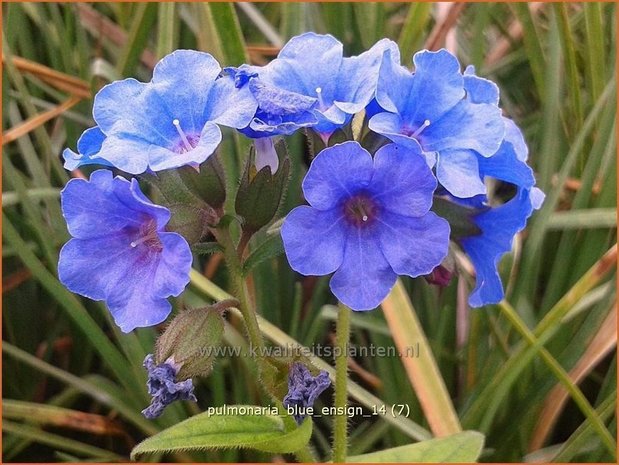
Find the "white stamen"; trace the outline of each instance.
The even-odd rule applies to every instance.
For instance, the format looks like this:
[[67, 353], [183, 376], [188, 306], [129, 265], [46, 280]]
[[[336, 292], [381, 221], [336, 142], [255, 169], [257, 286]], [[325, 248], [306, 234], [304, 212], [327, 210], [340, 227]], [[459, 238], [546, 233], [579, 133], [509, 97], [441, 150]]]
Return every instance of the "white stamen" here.
[[193, 149], [187, 137], [182, 129], [180, 125], [180, 121], [178, 119], [174, 119], [172, 123], [176, 128], [177, 132], [178, 132], [185, 147], [185, 149], [189, 151]]
[[413, 137], [413, 138], [419, 135], [424, 129], [430, 125], [430, 121], [426, 119], [422, 125], [410, 136]]
[[362, 219], [364, 222], [368, 221], [368, 217], [367, 215], [363, 215]]
[[321, 109], [326, 109], [327, 107], [324, 100], [321, 87], [318, 87], [315, 89], [319, 103], [320, 110]]
[[131, 247], [134, 248], [141, 244], [150, 240], [156, 239], [157, 235], [154, 231], [146, 231], [148, 232], [144, 235], [135, 240], [130, 243]]

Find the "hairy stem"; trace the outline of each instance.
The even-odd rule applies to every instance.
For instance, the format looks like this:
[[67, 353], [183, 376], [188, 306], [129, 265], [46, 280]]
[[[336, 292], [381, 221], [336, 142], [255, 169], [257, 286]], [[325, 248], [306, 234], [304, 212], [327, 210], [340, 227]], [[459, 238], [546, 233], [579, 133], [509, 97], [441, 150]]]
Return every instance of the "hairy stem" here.
[[[262, 355], [265, 346], [255, 310], [251, 303], [248, 290], [243, 273], [241, 260], [242, 248], [240, 251], [235, 245], [228, 228], [213, 231], [218, 241], [224, 250], [224, 254], [230, 277], [238, 302], [238, 308], [242, 315], [250, 343], [258, 355], [255, 360], [258, 370], [260, 377], [269, 364]], [[309, 446], [309, 444], [294, 453], [298, 461], [304, 463], [316, 462], [316, 460]], [[280, 411], [285, 411], [280, 399], [272, 392], [266, 389], [272, 401], [279, 407]], [[287, 416], [283, 418], [287, 429], [291, 429], [297, 427], [291, 416]]]
[[216, 237], [224, 249], [225, 258], [231, 280], [239, 301], [239, 310], [241, 311], [250, 342], [255, 350], [260, 350], [264, 345], [264, 343], [255, 312], [250, 303], [249, 294], [245, 280], [242, 273], [242, 265], [233, 241], [228, 230], [223, 230], [219, 229], [217, 233]]
[[340, 303], [337, 324], [335, 362], [335, 368], [336, 372], [335, 381], [335, 391], [334, 404], [336, 408], [336, 413], [334, 417], [333, 463], [342, 463], [346, 461], [347, 451], [347, 416], [343, 413], [337, 412], [342, 410], [346, 407], [347, 397], [347, 381], [348, 375], [347, 371], [348, 345], [350, 334], [350, 329], [351, 309]]

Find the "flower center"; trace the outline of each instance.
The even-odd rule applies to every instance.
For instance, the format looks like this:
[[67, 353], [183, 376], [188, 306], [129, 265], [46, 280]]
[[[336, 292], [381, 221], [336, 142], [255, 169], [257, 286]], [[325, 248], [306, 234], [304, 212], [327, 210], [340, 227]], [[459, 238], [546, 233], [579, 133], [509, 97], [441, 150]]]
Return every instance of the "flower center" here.
[[364, 193], [359, 193], [344, 202], [343, 207], [345, 216], [349, 223], [357, 227], [365, 227], [373, 223], [376, 218], [379, 211], [379, 206], [370, 196]]
[[410, 137], [415, 138], [421, 134], [425, 128], [427, 128], [431, 124], [429, 120], [426, 119], [423, 123], [422, 125], [415, 129], [406, 126], [403, 128], [404, 132], [404, 134]]
[[143, 244], [150, 249], [155, 252], [161, 252], [163, 248], [157, 232], [156, 222], [154, 219], [150, 219], [140, 227], [138, 237], [130, 243], [131, 247], [135, 248], [139, 245]]
[[183, 130], [178, 119], [173, 119], [172, 123], [175, 127], [181, 139], [181, 143], [174, 147], [173, 151], [177, 153], [184, 153], [192, 150], [197, 144], [199, 140], [199, 136], [191, 135], [186, 134]]

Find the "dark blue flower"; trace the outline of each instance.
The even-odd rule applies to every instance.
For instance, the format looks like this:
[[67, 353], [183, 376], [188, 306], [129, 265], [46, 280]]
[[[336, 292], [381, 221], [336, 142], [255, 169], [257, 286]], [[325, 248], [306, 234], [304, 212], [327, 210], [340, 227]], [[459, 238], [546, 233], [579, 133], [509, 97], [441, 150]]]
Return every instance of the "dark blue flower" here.
[[369, 122], [370, 129], [402, 145], [420, 148], [431, 167], [436, 163], [436, 175], [440, 183], [454, 196], [465, 198], [485, 193], [485, 187], [479, 178], [478, 167], [478, 156], [490, 157], [498, 150], [505, 132], [498, 103], [498, 90], [494, 84], [487, 80], [470, 82], [469, 87], [479, 83], [479, 93], [486, 98], [489, 93], [495, 92], [497, 101], [476, 102], [465, 92], [467, 77], [462, 75], [457, 59], [444, 49], [437, 52], [422, 51], [414, 55], [415, 72], [411, 73], [391, 58], [389, 50], [384, 54], [376, 94], [376, 102], [386, 111], [373, 115]]
[[516, 187], [516, 195], [503, 205], [496, 207], [483, 207], [478, 209], [478, 213], [473, 216], [473, 220], [482, 232], [478, 235], [461, 239], [461, 245], [472, 261], [476, 271], [476, 285], [469, 297], [469, 304], [474, 307], [501, 302], [504, 296], [504, 292], [498, 271], [498, 265], [502, 256], [511, 250], [514, 236], [524, 228], [528, 219], [534, 210], [540, 208], [545, 195], [536, 187], [533, 172], [526, 162], [528, 151], [520, 130], [511, 120], [505, 118], [506, 136], [497, 153], [488, 158], [480, 158], [479, 168], [480, 180], [489, 177], [512, 184]]
[[97, 126], [84, 130], [77, 143], [77, 153], [67, 148], [63, 152], [64, 164], [64, 168], [68, 170], [72, 170], [76, 169], [80, 166], [93, 164], [112, 167], [112, 165], [107, 161], [99, 156], [102, 144], [105, 138], [105, 136]]
[[114, 82], [102, 88], [95, 97], [93, 109], [94, 118], [105, 137], [98, 155], [123, 171], [134, 174], [142, 173], [148, 169], [155, 171], [202, 163], [214, 152], [222, 137], [219, 125], [242, 128], [248, 125], [258, 105], [247, 87], [236, 88], [233, 80], [230, 76], [219, 77], [221, 69], [216, 60], [208, 53], [186, 50], [178, 50], [163, 58], [155, 67], [151, 82], [144, 83], [131, 79]]
[[335, 272], [329, 285], [337, 298], [354, 310], [369, 310], [380, 304], [395, 283], [398, 274], [414, 277], [430, 273], [446, 257], [449, 240], [449, 224], [429, 211], [437, 182], [419, 151], [394, 144], [389, 144], [379, 149], [374, 158], [356, 142], [346, 142], [323, 150], [313, 161], [303, 183], [303, 191], [310, 206], [298, 206], [285, 219], [282, 229], [282, 236], [287, 257], [293, 269], [304, 275], [324, 275]]
[[382, 55], [387, 50], [391, 50], [391, 56], [399, 57], [397, 45], [385, 38], [359, 56], [343, 58], [343, 45], [331, 35], [320, 35], [310, 32], [292, 38], [283, 48], [276, 59], [264, 67], [245, 66], [232, 70], [239, 85], [247, 82], [258, 102], [258, 110], [250, 125], [242, 131], [251, 138], [282, 134], [290, 134], [300, 128], [309, 126], [326, 138], [338, 128], [348, 123], [354, 114], [364, 109], [374, 97]]
[[293, 416], [298, 424], [302, 423], [306, 415], [302, 414], [305, 409], [312, 406], [320, 394], [330, 386], [331, 382], [327, 371], [322, 371], [315, 377], [312, 376], [308, 368], [302, 363], [295, 362], [291, 365], [288, 377], [288, 392], [283, 401], [284, 407], [294, 409], [295, 413]]
[[140, 190], [136, 179], [128, 181], [120, 177], [114, 178], [109, 170], [98, 170], [92, 173], [89, 181], [82, 179], [71, 179], [61, 193], [62, 210], [67, 223], [69, 232], [73, 237], [61, 250], [58, 268], [60, 281], [71, 291], [95, 300], [105, 301], [115, 321], [125, 333], [137, 327], [151, 326], [161, 322], [170, 314], [171, 306], [166, 297], [179, 295], [188, 283], [192, 259], [190, 248], [184, 238], [177, 233], [165, 232], [165, 226], [170, 218], [169, 209], [151, 203]]
[[148, 378], [147, 382], [148, 392], [152, 397], [151, 404], [141, 412], [147, 419], [153, 419], [159, 417], [162, 413], [166, 406], [177, 400], [185, 400], [198, 401], [193, 393], [194, 387], [191, 379], [180, 381], [175, 380], [180, 368], [171, 359], [158, 365], [156, 365], [153, 354], [148, 354], [144, 361], [144, 366], [148, 372]]
[[518, 189], [516, 196], [503, 205], [498, 207], [486, 209], [474, 216], [474, 221], [481, 230], [481, 234], [464, 238], [461, 241], [463, 249], [469, 256], [475, 268], [476, 274], [476, 284], [468, 299], [471, 306], [476, 307], [500, 302], [504, 296], [503, 288], [498, 270], [498, 265], [502, 256], [511, 250], [514, 236], [526, 226], [527, 220], [534, 210], [540, 207], [544, 197], [539, 188], [530, 189]]

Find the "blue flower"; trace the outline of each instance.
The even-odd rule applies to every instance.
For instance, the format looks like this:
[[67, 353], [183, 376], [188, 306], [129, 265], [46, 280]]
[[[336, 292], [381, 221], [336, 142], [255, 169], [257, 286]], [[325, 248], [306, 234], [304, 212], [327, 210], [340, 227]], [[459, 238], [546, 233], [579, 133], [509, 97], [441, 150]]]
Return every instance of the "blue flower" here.
[[485, 193], [485, 187], [479, 178], [478, 167], [478, 156], [490, 157], [497, 151], [503, 139], [505, 130], [498, 104], [498, 88], [488, 80], [469, 82], [470, 87], [479, 83], [479, 93], [487, 98], [489, 94], [496, 95], [496, 100], [477, 102], [468, 96], [466, 82], [474, 80], [462, 75], [457, 59], [444, 49], [437, 52], [422, 51], [414, 55], [415, 72], [412, 74], [390, 57], [389, 50], [384, 54], [376, 94], [376, 102], [386, 111], [373, 115], [369, 122], [370, 129], [402, 145], [420, 148], [431, 167], [436, 163], [436, 175], [440, 183], [454, 196], [465, 198]]
[[379, 148], [374, 158], [356, 142], [346, 142], [323, 150], [313, 161], [303, 183], [303, 191], [310, 206], [298, 206], [287, 216], [282, 227], [282, 236], [285, 250], [292, 269], [304, 275], [324, 275], [335, 272], [330, 282], [331, 289], [338, 299], [354, 310], [369, 310], [380, 304], [395, 283], [398, 274], [414, 277], [430, 273], [446, 257], [449, 240], [449, 224], [429, 211], [437, 182], [419, 151], [391, 144]]
[[164, 227], [171, 217], [168, 209], [151, 203], [140, 190], [136, 179], [128, 181], [120, 177], [114, 178], [109, 170], [98, 170], [92, 173], [89, 181], [82, 179], [71, 179], [61, 193], [62, 210], [67, 223], [69, 232], [73, 237], [61, 250], [58, 268], [60, 280], [69, 290], [94, 300], [105, 301], [119, 327], [126, 333], [137, 327], [151, 326], [161, 322], [170, 314], [171, 306], [166, 297], [179, 295], [188, 283], [192, 259], [190, 248], [184, 238], [177, 233], [165, 232]]
[[478, 235], [461, 238], [461, 246], [471, 259], [476, 271], [476, 285], [469, 297], [469, 304], [474, 307], [501, 302], [504, 296], [504, 292], [498, 271], [498, 264], [502, 256], [511, 250], [514, 236], [524, 228], [533, 211], [540, 208], [545, 195], [535, 186], [535, 180], [532, 170], [526, 163], [528, 151], [520, 130], [511, 120], [505, 118], [506, 136], [497, 153], [486, 159], [480, 158], [479, 169], [481, 179], [487, 176], [516, 185], [516, 195], [503, 205], [491, 208], [480, 208], [472, 219], [482, 232]]
[[231, 70], [238, 85], [248, 84], [259, 105], [257, 113], [248, 128], [242, 130], [246, 135], [254, 138], [281, 134], [288, 135], [302, 127], [311, 127], [326, 139], [337, 129], [348, 123], [354, 114], [364, 109], [375, 96], [379, 68], [383, 53], [391, 49], [392, 56], [400, 58], [396, 44], [386, 39], [381, 40], [370, 49], [358, 56], [343, 58], [343, 44], [330, 35], [320, 35], [310, 32], [292, 38], [280, 52], [277, 58], [264, 67], [244, 66]]
[[181, 381], [177, 381], [176, 377], [180, 368], [170, 359], [165, 362], [157, 365], [152, 354], [148, 354], [144, 361], [144, 366], [148, 372], [148, 378], [147, 382], [148, 392], [152, 397], [151, 404], [145, 409], [142, 412], [145, 417], [149, 419], [159, 418], [166, 406], [177, 400], [190, 400], [196, 402], [197, 400], [193, 392], [194, 388], [191, 378]]
[[63, 152], [64, 164], [64, 168], [68, 170], [72, 170], [76, 169], [80, 166], [94, 164], [111, 167], [110, 163], [99, 156], [102, 144], [105, 138], [105, 136], [97, 126], [84, 130], [77, 143], [77, 153], [67, 148]]
[[132, 78], [114, 82], [100, 89], [94, 100], [93, 115], [98, 126], [105, 136], [98, 155], [123, 171], [133, 174], [140, 174], [148, 169], [155, 171], [202, 163], [214, 152], [222, 137], [219, 125], [242, 128], [248, 125], [256, 110], [257, 104], [248, 88], [236, 88], [231, 76], [219, 77], [222, 68], [210, 54], [188, 50], [178, 50], [163, 58], [155, 67], [151, 81], [145, 84]]
[[330, 386], [331, 382], [327, 371], [322, 371], [315, 377], [312, 376], [308, 368], [302, 363], [295, 362], [291, 365], [288, 378], [288, 392], [283, 401], [284, 406], [288, 409], [294, 409], [295, 412], [293, 416], [298, 424], [302, 423], [305, 417], [303, 413], [307, 408], [312, 406], [320, 394]]
[[498, 264], [502, 256], [511, 250], [514, 236], [526, 226], [527, 220], [534, 210], [540, 207], [544, 197], [543, 193], [537, 188], [532, 189], [518, 189], [516, 196], [503, 205], [495, 208], [486, 209], [474, 217], [474, 221], [481, 230], [481, 234], [461, 239], [462, 248], [469, 256], [476, 270], [476, 284], [468, 299], [470, 306], [477, 307], [500, 302], [505, 297], [498, 269]]

